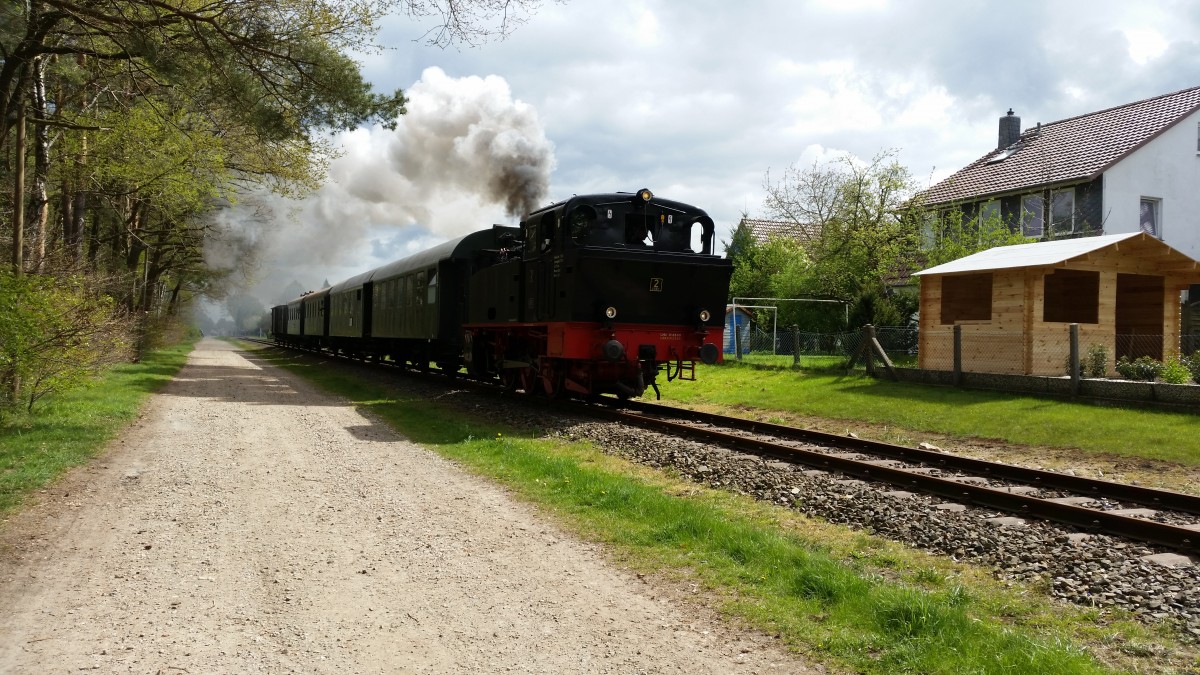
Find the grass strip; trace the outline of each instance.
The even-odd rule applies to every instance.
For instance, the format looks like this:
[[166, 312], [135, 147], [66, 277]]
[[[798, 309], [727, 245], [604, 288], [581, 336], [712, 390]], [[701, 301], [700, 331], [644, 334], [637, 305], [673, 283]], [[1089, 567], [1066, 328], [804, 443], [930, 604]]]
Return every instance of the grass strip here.
[[[264, 358], [292, 369], [433, 450], [503, 484], [584, 537], [607, 543], [631, 567], [700, 585], [730, 616], [777, 635], [793, 648], [860, 673], [1097, 673], [1110, 671], [1083, 644], [1122, 643], [1108, 654], [1135, 670], [1144, 668], [1119, 653], [1164, 653], [1164, 649], [1140, 624], [1103, 618], [1095, 612], [1065, 608], [1000, 586], [982, 572], [758, 503], [747, 497], [705, 489], [606, 455], [588, 444], [546, 439], [472, 417], [437, 402], [411, 395], [339, 368], [315, 369], [297, 357], [264, 351]], [[1161, 672], [1161, 661], [1148, 671]]]
[[93, 456], [133, 420], [149, 395], [164, 386], [182, 367], [195, 343], [188, 342], [147, 354], [140, 363], [117, 365], [91, 386], [70, 391], [39, 403], [32, 413], [6, 419], [0, 430], [0, 515], [22, 502], [27, 495], [45, 486], [71, 467], [81, 464]]
[[923, 385], [871, 378], [863, 375], [800, 370], [766, 369], [734, 364], [699, 368], [696, 382], [674, 382], [661, 385], [665, 399], [685, 404], [782, 411], [803, 415], [895, 426], [916, 432], [927, 432], [963, 438], [987, 438], [1025, 445], [1078, 448], [1084, 451], [1173, 462], [1189, 466], [1200, 466], [1200, 417], [1191, 411], [1125, 407], [1016, 394]]

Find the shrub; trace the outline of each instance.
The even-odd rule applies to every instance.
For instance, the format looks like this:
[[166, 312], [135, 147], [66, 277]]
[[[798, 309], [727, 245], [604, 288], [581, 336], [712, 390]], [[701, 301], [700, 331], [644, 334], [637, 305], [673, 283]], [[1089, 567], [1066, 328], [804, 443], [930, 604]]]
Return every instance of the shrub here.
[[1157, 379], [1163, 367], [1162, 363], [1148, 356], [1141, 356], [1131, 362], [1128, 357], [1124, 356], [1116, 363], [1116, 370], [1123, 378], [1131, 380], [1150, 381]]
[[1088, 377], [1097, 378], [1102, 378], [1106, 376], [1109, 362], [1109, 351], [1107, 345], [1091, 345], [1088, 349], [1082, 366]]
[[19, 406], [30, 410], [38, 400], [52, 393], [84, 385], [105, 365], [119, 361], [127, 354], [127, 324], [117, 313], [112, 299], [90, 291], [82, 278], [27, 275], [18, 277], [6, 272], [0, 272], [0, 314], [5, 318], [0, 323], [0, 414], [4, 406]]
[[1193, 381], [1200, 384], [1200, 350], [1188, 356], [1186, 356], [1181, 359], [1182, 363], [1189, 369]]
[[1192, 371], [1178, 359], [1174, 357], [1170, 357], [1162, 364], [1158, 375], [1158, 379], [1165, 383], [1176, 384], [1185, 384], [1192, 380]]
[[[1094, 378], [1102, 378], [1106, 376], [1108, 367], [1109, 351], [1107, 345], [1091, 345], [1080, 358], [1079, 369], [1079, 375]], [[1065, 364], [1065, 372], [1071, 376], [1071, 360], [1068, 354]]]

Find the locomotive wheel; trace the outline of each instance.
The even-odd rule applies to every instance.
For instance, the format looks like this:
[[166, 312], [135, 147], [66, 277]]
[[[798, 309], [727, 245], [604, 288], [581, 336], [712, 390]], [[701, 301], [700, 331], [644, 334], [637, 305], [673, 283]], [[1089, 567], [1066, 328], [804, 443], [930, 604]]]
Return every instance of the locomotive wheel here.
[[532, 368], [526, 367], [519, 370], [520, 376], [521, 388], [529, 395], [537, 394], [541, 392], [540, 383], [540, 378], [538, 378]]
[[541, 376], [541, 384], [546, 394], [549, 398], [557, 398], [563, 395], [565, 376], [561, 370], [551, 365], [543, 369]]
[[516, 391], [520, 382], [520, 379], [518, 371], [514, 369], [502, 369], [500, 375], [500, 381], [507, 391]]

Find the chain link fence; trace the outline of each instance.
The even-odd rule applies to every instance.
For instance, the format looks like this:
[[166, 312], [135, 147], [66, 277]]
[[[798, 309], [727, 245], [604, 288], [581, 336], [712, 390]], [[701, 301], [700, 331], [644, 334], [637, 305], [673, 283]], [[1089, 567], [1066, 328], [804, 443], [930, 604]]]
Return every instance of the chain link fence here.
[[[1036, 340], [1013, 331], [962, 331], [960, 349], [960, 366], [963, 371], [976, 373], [1066, 375], [1070, 373], [1070, 329], [1065, 323], [1061, 329], [1040, 333]], [[810, 363], [817, 357], [826, 365], [845, 363], [863, 351], [864, 330], [838, 333], [812, 333], [793, 328], [783, 328], [773, 331], [753, 326], [740, 332], [737, 346], [740, 353], [728, 348], [724, 358], [748, 362], [783, 366]], [[1164, 352], [1163, 336], [1150, 334], [1121, 334], [1114, 337], [1084, 328], [1080, 336], [1079, 357], [1083, 371], [1094, 378], [1101, 367], [1107, 376], [1116, 376], [1115, 368], [1118, 358], [1146, 356], [1160, 361], [1167, 357], [1191, 355], [1200, 349], [1200, 335], [1184, 335], [1177, 350], [1168, 347]], [[875, 327], [876, 339], [891, 361], [897, 366], [950, 372], [955, 369], [953, 326], [933, 332], [924, 345], [925, 354], [918, 354], [919, 332], [916, 328]]]

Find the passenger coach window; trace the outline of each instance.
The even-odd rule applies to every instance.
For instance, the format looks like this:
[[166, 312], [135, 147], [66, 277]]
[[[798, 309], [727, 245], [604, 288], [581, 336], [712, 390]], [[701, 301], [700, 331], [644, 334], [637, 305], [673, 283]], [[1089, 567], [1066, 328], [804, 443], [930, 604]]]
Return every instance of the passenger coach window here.
[[428, 280], [427, 303], [431, 305], [437, 303], [437, 292], [438, 278], [436, 269], [430, 269], [428, 273]]
[[419, 306], [424, 304], [424, 295], [426, 291], [426, 273], [423, 271], [419, 271], [416, 276], [416, 281], [414, 297], [415, 299], [415, 304]]

